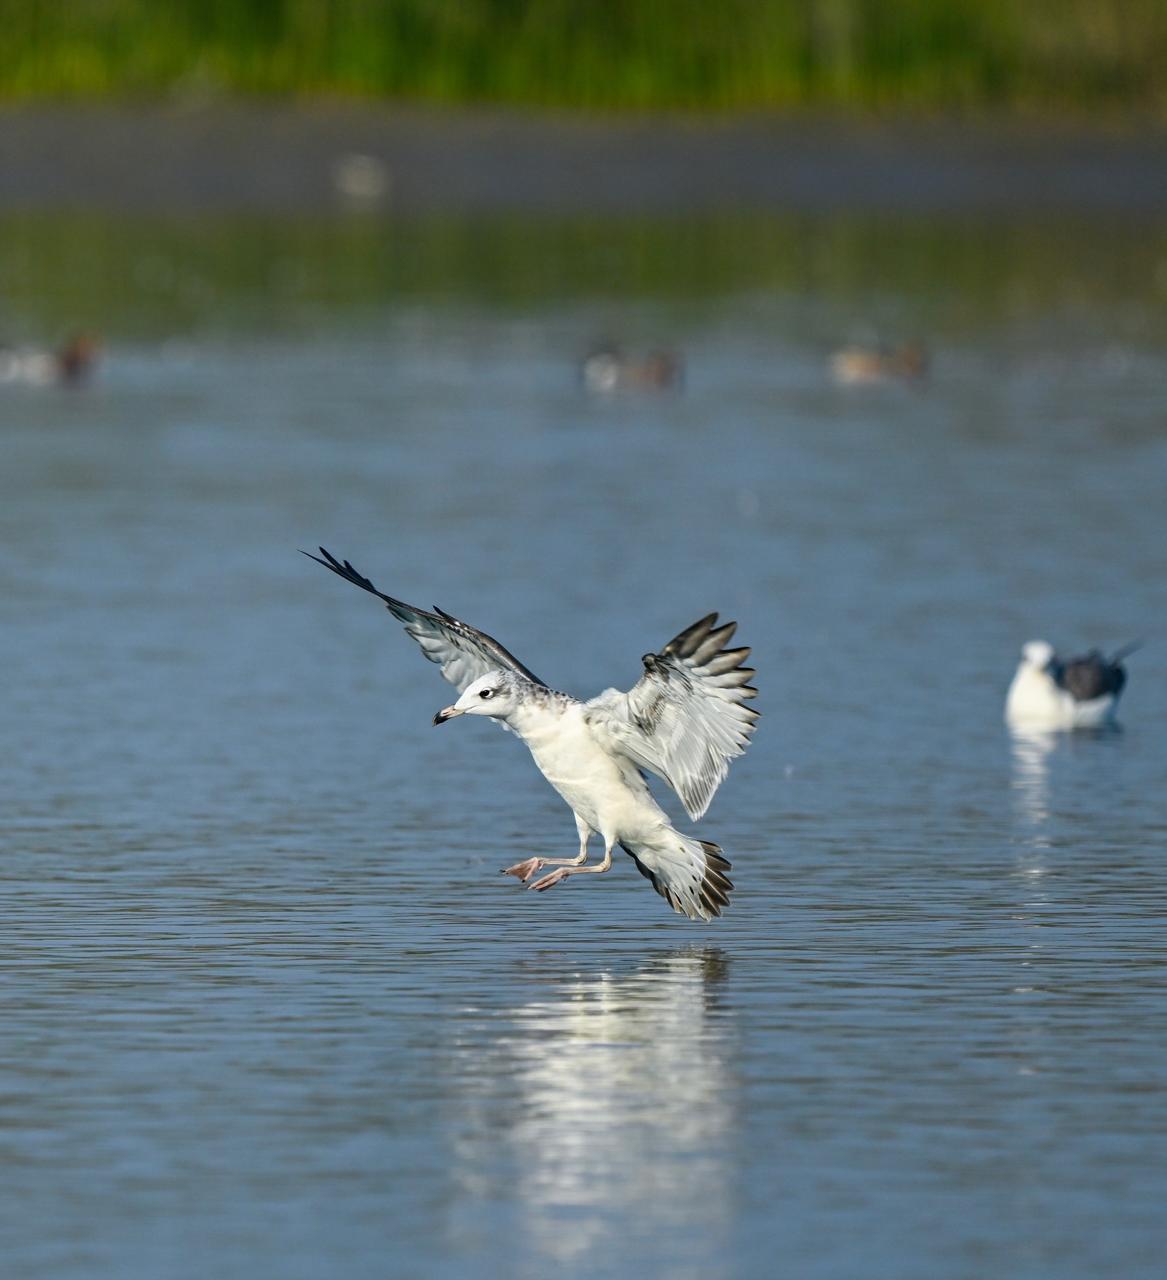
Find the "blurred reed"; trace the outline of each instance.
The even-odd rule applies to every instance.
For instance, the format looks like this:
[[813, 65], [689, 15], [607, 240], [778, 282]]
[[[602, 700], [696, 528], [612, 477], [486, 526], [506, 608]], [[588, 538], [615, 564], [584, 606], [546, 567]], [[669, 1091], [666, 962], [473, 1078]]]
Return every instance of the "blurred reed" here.
[[743, 110], [792, 107], [919, 110], [1108, 108], [1160, 114], [1167, 102], [1167, 4], [1162, 0], [302, 0], [0, 0], [0, 96], [12, 99], [164, 97], [227, 94], [389, 97], [443, 103], [493, 102], [592, 109]]
[[[559, 324], [565, 299], [603, 315], [632, 301], [669, 302], [669, 313], [680, 329], [717, 299], [744, 295], [783, 300], [800, 341], [820, 316], [855, 313], [856, 299], [893, 299], [909, 291], [924, 329], [958, 340], [991, 327], [1002, 332], [1054, 314], [1067, 326], [1087, 322], [1097, 306], [1129, 326], [1114, 338], [1135, 342], [1144, 328], [1161, 347], [1166, 338], [1167, 228], [1145, 225], [1138, 234], [1099, 234], [1097, 223], [1035, 216], [1010, 219], [745, 214], [670, 218], [463, 217], [433, 214], [388, 225], [381, 219], [254, 217], [144, 220], [79, 211], [49, 216], [41, 212], [0, 216], [0, 335], [64, 335], [80, 325], [98, 326], [107, 337], [147, 342], [211, 333], [317, 332], [324, 317], [347, 313], [355, 325], [383, 326], [386, 311], [457, 301], [468, 308], [547, 308], [547, 325]], [[759, 341], [768, 342], [776, 320], [759, 301]], [[860, 318], [869, 318], [876, 303], [864, 302]]]

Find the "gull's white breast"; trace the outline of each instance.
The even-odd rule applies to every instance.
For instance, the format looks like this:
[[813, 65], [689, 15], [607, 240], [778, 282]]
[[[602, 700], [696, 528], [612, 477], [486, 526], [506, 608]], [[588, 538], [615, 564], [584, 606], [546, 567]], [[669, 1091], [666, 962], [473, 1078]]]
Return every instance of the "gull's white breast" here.
[[572, 809], [595, 830], [611, 836], [631, 837], [648, 828], [655, 828], [664, 816], [632, 762], [603, 748], [584, 716], [585, 705], [575, 702], [527, 710], [511, 722], [526, 742], [541, 772]]
[[1006, 703], [1006, 720], [1010, 725], [1020, 728], [1059, 730], [1099, 728], [1111, 721], [1116, 701], [1111, 693], [1085, 702], [1077, 702], [1068, 691], [1060, 687], [1048, 673], [1022, 663], [1009, 688]]

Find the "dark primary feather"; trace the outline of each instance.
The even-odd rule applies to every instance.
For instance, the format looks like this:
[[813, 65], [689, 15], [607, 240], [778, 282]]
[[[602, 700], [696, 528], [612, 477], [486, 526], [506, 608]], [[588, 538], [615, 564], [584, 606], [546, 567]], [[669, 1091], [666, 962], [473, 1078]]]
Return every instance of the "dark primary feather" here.
[[1109, 695], [1116, 696], [1121, 692], [1126, 680], [1125, 669], [1116, 661], [1107, 661], [1098, 650], [1093, 650], [1083, 656], [1054, 664], [1052, 673], [1057, 684], [1067, 690], [1076, 701], [1085, 702]]
[[320, 546], [321, 557], [307, 552], [301, 552], [344, 579], [383, 600], [391, 613], [404, 624], [407, 632], [419, 645], [425, 657], [441, 667], [443, 676], [461, 691], [483, 674], [497, 668], [510, 669], [536, 685], [547, 687], [498, 642], [488, 635], [437, 608], [432, 612], [408, 604], [379, 591], [370, 580], [359, 573], [347, 560], [341, 561]]

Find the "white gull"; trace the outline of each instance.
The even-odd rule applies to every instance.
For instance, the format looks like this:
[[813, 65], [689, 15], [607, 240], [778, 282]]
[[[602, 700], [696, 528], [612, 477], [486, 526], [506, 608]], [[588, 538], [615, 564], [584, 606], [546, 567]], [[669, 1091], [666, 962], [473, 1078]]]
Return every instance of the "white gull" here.
[[1043, 640], [1031, 640], [1023, 646], [1021, 660], [1006, 695], [1005, 717], [1012, 728], [1042, 731], [1104, 728], [1113, 724], [1119, 698], [1127, 679], [1121, 661], [1138, 647], [1137, 643], [1126, 646], [1107, 660], [1097, 649], [1075, 659], [1059, 659], [1052, 645]]
[[[655, 772], [671, 786], [694, 821], [706, 811], [732, 760], [745, 751], [759, 713], [746, 704], [757, 692], [748, 682], [754, 671], [742, 666], [749, 648], [726, 649], [737, 624], [718, 625], [713, 613], [681, 632], [658, 652], [643, 656], [644, 674], [627, 693], [610, 688], [585, 703], [548, 687], [491, 637], [437, 608], [431, 613], [383, 594], [347, 561], [339, 561], [321, 546], [321, 557], [305, 553], [349, 582], [379, 597], [461, 696], [435, 715], [435, 725], [465, 714], [490, 716], [524, 740], [543, 774], [574, 811], [580, 851], [572, 858], [530, 857], [504, 870], [526, 882], [547, 865], [558, 868], [529, 885], [542, 892], [572, 875], [605, 872], [612, 866], [612, 850], [618, 843], [674, 909], [692, 919], [710, 920], [728, 905], [730, 865], [717, 845], [677, 832], [652, 795], [641, 770]], [[603, 860], [588, 866], [588, 841], [597, 832], [604, 842]]]

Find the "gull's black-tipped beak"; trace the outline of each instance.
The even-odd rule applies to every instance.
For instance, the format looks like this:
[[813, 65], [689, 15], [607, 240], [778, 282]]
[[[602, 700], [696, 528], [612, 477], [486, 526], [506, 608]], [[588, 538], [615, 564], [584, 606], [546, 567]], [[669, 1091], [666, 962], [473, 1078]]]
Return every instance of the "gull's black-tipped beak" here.
[[441, 710], [435, 714], [433, 721], [434, 726], [439, 725], [452, 718], [462, 715], [462, 711], [452, 705]]

